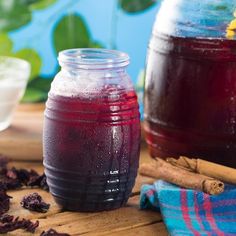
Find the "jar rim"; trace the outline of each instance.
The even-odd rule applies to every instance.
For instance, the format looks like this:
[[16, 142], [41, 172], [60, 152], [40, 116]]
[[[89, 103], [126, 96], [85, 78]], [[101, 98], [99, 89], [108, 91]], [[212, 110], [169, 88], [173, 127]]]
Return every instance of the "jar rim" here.
[[124, 67], [128, 65], [129, 63], [129, 58], [128, 54], [117, 50], [104, 49], [92, 48], [76, 48], [74, 49], [70, 49], [64, 50], [59, 52], [58, 60], [60, 65], [63, 67], [63, 66], [67, 66], [71, 67], [75, 69], [98, 69], [119, 68]]

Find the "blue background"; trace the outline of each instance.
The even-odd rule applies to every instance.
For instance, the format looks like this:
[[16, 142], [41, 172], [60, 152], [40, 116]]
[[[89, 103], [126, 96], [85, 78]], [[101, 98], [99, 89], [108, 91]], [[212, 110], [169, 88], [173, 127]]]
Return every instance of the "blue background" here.
[[56, 3], [43, 10], [38, 10], [33, 12], [32, 22], [8, 34], [14, 43], [14, 51], [17, 51], [23, 48], [33, 48], [38, 52], [43, 61], [43, 64], [41, 70], [41, 75], [44, 77], [53, 77], [56, 71], [57, 65], [56, 53], [53, 47], [52, 38], [53, 29], [58, 21], [65, 15], [72, 13], [76, 13], [83, 17], [91, 34], [92, 39], [99, 42], [106, 48], [114, 48], [128, 53], [131, 58], [131, 63], [129, 67], [129, 72], [134, 83], [136, 83], [139, 72], [144, 68], [145, 64], [146, 51], [156, 13], [158, 7], [158, 3], [142, 12], [131, 14], [123, 11], [122, 9], [118, 8], [117, 0], [58, 0]]

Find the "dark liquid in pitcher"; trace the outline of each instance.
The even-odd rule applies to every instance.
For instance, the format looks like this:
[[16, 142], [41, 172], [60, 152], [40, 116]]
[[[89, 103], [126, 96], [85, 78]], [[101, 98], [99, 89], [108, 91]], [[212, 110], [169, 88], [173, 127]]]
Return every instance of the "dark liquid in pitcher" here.
[[[47, 108], [45, 112], [44, 141], [44, 162], [47, 179], [50, 190], [56, 201], [65, 208], [70, 210], [89, 211], [95, 211], [108, 210], [122, 206], [127, 201], [136, 177], [139, 159], [140, 137], [140, 132], [139, 113], [136, 95], [134, 91], [125, 91], [110, 87], [87, 98], [79, 97], [64, 97], [51, 94], [47, 102]], [[115, 89], [116, 93], [111, 93]]]
[[192, 157], [198, 157], [230, 166], [236, 167], [236, 41], [224, 39], [204, 39], [173, 37], [169, 37], [162, 35], [153, 37], [149, 50], [145, 90], [145, 123], [146, 139], [152, 156], [159, 156], [163, 157], [185, 155]]

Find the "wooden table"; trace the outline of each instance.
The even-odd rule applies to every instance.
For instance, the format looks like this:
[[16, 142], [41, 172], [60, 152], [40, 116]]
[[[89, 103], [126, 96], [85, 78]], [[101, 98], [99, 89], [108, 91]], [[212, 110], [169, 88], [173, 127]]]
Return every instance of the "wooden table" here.
[[[97, 213], [79, 213], [63, 211], [57, 206], [49, 192], [38, 189], [23, 189], [7, 192], [12, 197], [9, 214], [34, 220], [39, 220], [40, 225], [36, 231], [35, 235], [39, 235], [43, 230], [47, 230], [52, 227], [59, 232], [68, 233], [72, 235], [101, 235], [118, 236], [122, 235], [129, 236], [149, 236], [156, 235], [161, 236], [168, 235], [160, 214], [156, 212], [139, 210], [139, 198], [140, 188], [143, 183], [151, 183], [151, 179], [138, 176], [130, 198], [126, 206], [116, 210]], [[40, 173], [43, 173], [42, 158], [42, 147], [41, 142], [43, 114], [44, 106], [40, 104], [34, 105], [21, 105], [18, 109], [11, 127], [7, 130], [0, 133], [0, 152], [9, 155], [15, 159], [9, 165], [30, 169], [34, 169]], [[21, 207], [19, 203], [23, 196], [32, 192], [38, 192], [46, 202], [51, 204], [49, 211], [46, 213], [39, 213], [31, 212]], [[142, 144], [140, 163], [150, 161], [145, 144]], [[19, 230], [10, 233], [7, 235], [32, 235]]]

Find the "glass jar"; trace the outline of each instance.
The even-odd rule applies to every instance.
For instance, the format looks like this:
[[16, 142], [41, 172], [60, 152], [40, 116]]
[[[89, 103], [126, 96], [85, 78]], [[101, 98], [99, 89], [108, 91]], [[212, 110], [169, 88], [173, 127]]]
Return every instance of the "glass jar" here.
[[21, 99], [24, 94], [26, 86], [27, 86], [27, 82], [30, 76], [30, 69], [31, 71], [30, 65], [27, 61], [17, 58], [12, 57], [0, 56], [0, 131], [7, 129], [10, 125], [16, 108]]
[[43, 138], [43, 150], [45, 171], [50, 191], [58, 204], [69, 210], [88, 211], [95, 211], [108, 210], [120, 207], [126, 203], [135, 181], [139, 161], [140, 143], [140, 117], [136, 94], [126, 70], [129, 63], [129, 58], [127, 54], [117, 51], [102, 49], [72, 49], [59, 52], [59, 62], [62, 68], [53, 81], [46, 105]]
[[162, 157], [186, 155], [192, 157], [198, 157], [230, 166], [236, 167], [236, 45], [235, 37], [236, 21], [236, 0], [216, 0], [208, 1], [196, 0], [192, 1], [186, 0], [164, 0], [157, 15], [150, 42], [147, 57], [144, 104], [145, 108], [145, 126], [146, 138], [151, 156], [158, 156]]

